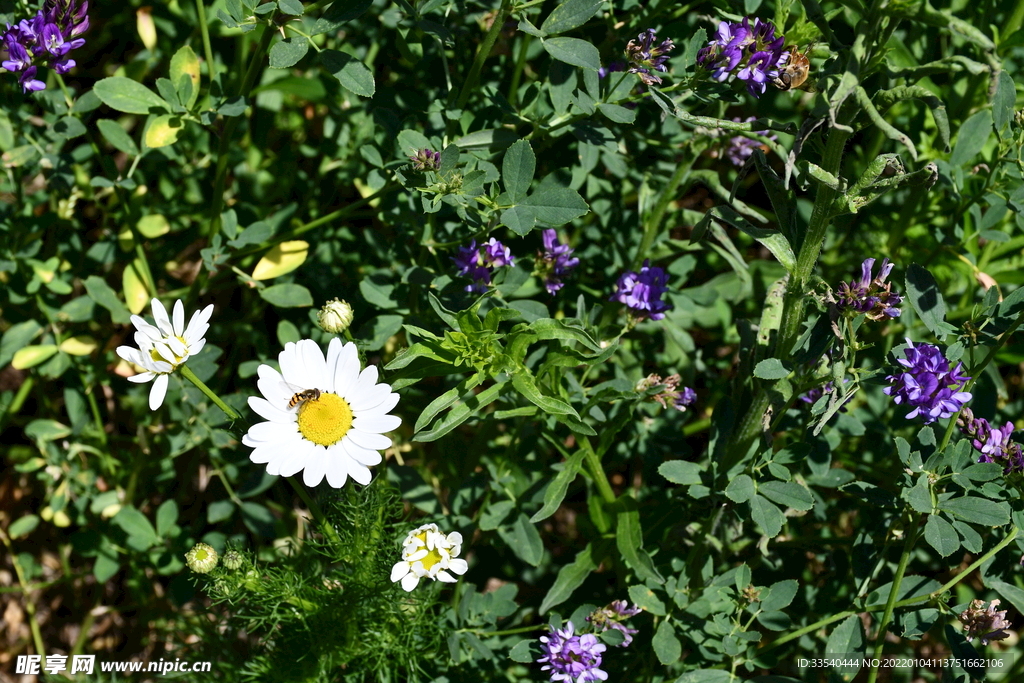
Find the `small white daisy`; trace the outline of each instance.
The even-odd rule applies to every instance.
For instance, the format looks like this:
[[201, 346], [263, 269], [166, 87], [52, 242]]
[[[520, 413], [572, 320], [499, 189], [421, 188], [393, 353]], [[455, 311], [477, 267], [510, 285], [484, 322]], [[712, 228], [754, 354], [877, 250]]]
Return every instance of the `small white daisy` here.
[[364, 486], [371, 481], [370, 467], [383, 461], [379, 451], [392, 446], [392, 440], [384, 434], [400, 427], [401, 418], [386, 414], [395, 407], [399, 399], [388, 384], [377, 383], [378, 371], [372, 364], [361, 371], [356, 346], [333, 338], [329, 345], [326, 360], [319, 344], [309, 339], [287, 343], [279, 356], [280, 372], [267, 365], [259, 365], [257, 386], [263, 397], [252, 396], [248, 400], [250, 407], [267, 421], [253, 425], [242, 439], [244, 445], [254, 448], [249, 458], [253, 463], [267, 464], [267, 472], [272, 475], [291, 476], [303, 470], [303, 482], [310, 487], [318, 485], [325, 477], [332, 487], [341, 488], [349, 476]]
[[449, 571], [462, 576], [468, 569], [468, 563], [463, 559], [457, 558], [461, 550], [462, 536], [456, 531], [446, 535], [440, 533], [436, 524], [426, 524], [409, 532], [403, 543], [402, 560], [394, 565], [391, 572], [391, 582], [401, 581], [402, 588], [408, 592], [412, 591], [418, 584], [421, 577], [454, 584], [457, 580]]
[[155, 297], [151, 303], [155, 326], [148, 323], [137, 314], [130, 317], [137, 330], [134, 336], [138, 349], [127, 346], [119, 346], [116, 352], [121, 358], [142, 368], [143, 372], [128, 378], [133, 383], [143, 383], [155, 380], [150, 392], [149, 403], [151, 410], [157, 410], [162, 404], [167, 391], [169, 374], [191, 357], [197, 355], [206, 344], [204, 337], [209, 328], [209, 322], [214, 308], [212, 304], [192, 316], [187, 327], [184, 323], [184, 308], [181, 300], [176, 301], [173, 308], [173, 318], [169, 317], [164, 305]]

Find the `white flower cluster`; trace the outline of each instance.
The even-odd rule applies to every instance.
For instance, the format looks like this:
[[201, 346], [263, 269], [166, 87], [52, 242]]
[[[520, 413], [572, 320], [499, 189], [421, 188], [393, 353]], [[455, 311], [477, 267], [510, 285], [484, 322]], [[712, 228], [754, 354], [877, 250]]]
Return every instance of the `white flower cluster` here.
[[461, 576], [469, 569], [466, 560], [457, 558], [461, 550], [462, 537], [460, 533], [454, 532], [446, 535], [440, 532], [436, 524], [425, 524], [409, 532], [403, 543], [402, 561], [395, 564], [391, 573], [392, 582], [401, 581], [402, 588], [408, 592], [414, 590], [422, 577], [453, 584], [457, 580], [449, 571]]
[[155, 326], [136, 315], [130, 317], [137, 330], [134, 336], [138, 349], [127, 346], [119, 346], [116, 351], [121, 358], [142, 368], [144, 372], [128, 378], [133, 383], [144, 383], [155, 379], [149, 398], [150, 410], [156, 410], [161, 406], [167, 391], [169, 374], [191, 357], [199, 353], [206, 343], [204, 337], [209, 328], [209, 322], [214, 308], [212, 303], [201, 311], [194, 313], [186, 328], [184, 321], [184, 308], [181, 300], [176, 301], [173, 308], [173, 317], [168, 316], [166, 309], [158, 299], [154, 298], [151, 303]]

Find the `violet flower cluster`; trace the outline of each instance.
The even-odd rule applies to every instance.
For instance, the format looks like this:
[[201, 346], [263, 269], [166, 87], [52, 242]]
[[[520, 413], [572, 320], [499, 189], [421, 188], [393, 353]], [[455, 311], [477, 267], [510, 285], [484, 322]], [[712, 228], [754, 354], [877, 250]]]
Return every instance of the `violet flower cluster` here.
[[649, 265], [649, 260], [645, 260], [640, 272], [628, 271], [619, 277], [617, 284], [617, 291], [608, 299], [625, 304], [641, 320], [647, 318], [654, 320], [662, 320], [665, 316], [665, 311], [672, 309], [672, 305], [662, 300], [662, 296], [668, 291], [667, 280], [667, 275], [662, 268]]
[[[765, 147], [759, 142], [743, 136], [735, 136], [730, 138], [724, 153], [725, 157], [734, 165], [741, 168], [753, 154], [754, 150], [760, 148], [767, 151]], [[769, 130], [753, 131], [760, 135], [767, 136], [774, 141], [778, 140], [776, 135], [769, 135]], [[756, 117], [751, 116], [743, 122], [750, 122], [756, 120]], [[741, 118], [735, 117], [732, 121], [741, 122]]]
[[785, 65], [789, 58], [789, 52], [784, 51], [785, 39], [782, 35], [776, 37], [774, 24], [755, 18], [751, 27], [749, 18], [745, 18], [740, 22], [720, 22], [716, 37], [697, 53], [697, 63], [712, 72], [712, 77], [722, 83], [732, 75], [746, 83], [751, 95], [758, 97], [765, 92], [767, 83], [779, 76], [779, 68]]
[[641, 393], [657, 386], [661, 386], [661, 391], [650, 398], [659, 403], [663, 408], [671, 407], [681, 412], [685, 412], [687, 408], [696, 402], [697, 394], [693, 389], [685, 386], [680, 389], [681, 379], [680, 375], [674, 374], [664, 378], [657, 374], [650, 374], [636, 384], [636, 391]]
[[940, 418], [948, 418], [960, 411], [972, 397], [972, 393], [962, 390], [971, 378], [962, 374], [963, 364], [958, 362], [955, 368], [950, 369], [950, 364], [938, 347], [926, 343], [916, 346], [908, 339], [909, 346], [905, 352], [905, 358], [897, 361], [906, 369], [898, 374], [890, 375], [885, 379], [892, 385], [883, 389], [884, 393], [894, 397], [895, 403], [913, 408], [906, 418], [911, 419], [921, 416], [926, 425]]
[[641, 81], [646, 85], [662, 84], [662, 80], [656, 72], [667, 72], [669, 68], [664, 64], [669, 60], [668, 53], [675, 47], [672, 39], [665, 39], [655, 47], [656, 33], [655, 29], [647, 29], [639, 34], [637, 40], [630, 40], [625, 51], [630, 67], [629, 72], [640, 76]]
[[588, 683], [607, 680], [609, 674], [599, 668], [602, 663], [602, 653], [608, 648], [592, 634], [575, 635], [573, 622], [568, 622], [563, 630], [554, 629], [545, 636], [539, 638], [544, 655], [536, 661], [543, 664], [542, 671], [549, 671], [550, 681], [569, 681], [573, 683]]
[[514, 259], [509, 248], [493, 237], [489, 241], [478, 246], [475, 240], [471, 241], [470, 245], [466, 247], [460, 247], [459, 252], [452, 260], [458, 267], [458, 274], [472, 279], [473, 283], [466, 286], [465, 291], [480, 293], [484, 292], [490, 283], [494, 269], [498, 267], [513, 265]]
[[622, 633], [624, 637], [623, 642], [619, 644], [619, 648], [629, 646], [638, 630], [626, 626], [621, 622], [639, 613], [643, 610], [636, 605], [630, 608], [625, 600], [616, 600], [603, 608], [596, 610], [586, 617], [587, 622], [594, 628], [596, 633], [602, 633], [610, 629], [616, 630]]
[[1016, 473], [1024, 473], [1024, 453], [1020, 444], [1011, 441], [1011, 435], [1014, 430], [1014, 424], [1008, 420], [1003, 427], [993, 427], [985, 418], [975, 418], [970, 408], [964, 407], [958, 417], [957, 424], [961, 431], [972, 440], [973, 447], [981, 453], [978, 459], [979, 464], [993, 462], [1003, 466], [1005, 475]]
[[412, 164], [414, 169], [418, 171], [437, 171], [440, 167], [440, 153], [426, 148], [418, 150], [415, 154], [408, 157]]
[[964, 635], [967, 641], [971, 642], [974, 638], [980, 638], [982, 645], [988, 645], [989, 641], [1006, 639], [1010, 636], [1006, 630], [1011, 624], [1006, 618], [1006, 610], [998, 611], [994, 609], [1002, 602], [998, 599], [992, 600], [986, 610], [984, 600], [973, 600], [967, 610], [961, 613], [958, 617], [964, 627]]
[[19, 74], [19, 82], [24, 92], [44, 90], [46, 83], [36, 78], [39, 65], [49, 66], [59, 74], [65, 74], [76, 65], [76, 61], [68, 56], [69, 52], [85, 44], [85, 40], [79, 36], [89, 28], [88, 1], [78, 4], [76, 0], [46, 0], [41, 10], [31, 19], [23, 19], [15, 25], [8, 24], [2, 38], [2, 46], [8, 57], [2, 61], [2, 67], [8, 71]]
[[562, 279], [570, 274], [580, 262], [578, 258], [572, 256], [574, 250], [566, 244], [562, 244], [558, 241], [556, 229], [544, 229], [543, 234], [544, 251], [539, 251], [535, 264], [535, 271], [542, 279], [549, 294], [554, 294], [564, 286]]
[[864, 313], [868, 319], [876, 321], [897, 318], [902, 313], [898, 307], [902, 302], [902, 297], [891, 290], [893, 284], [885, 281], [894, 266], [887, 258], [883, 259], [878, 276], [873, 276], [872, 271], [875, 258], [868, 258], [863, 261], [861, 279], [842, 283], [837, 290], [837, 306], [840, 311], [854, 315]]

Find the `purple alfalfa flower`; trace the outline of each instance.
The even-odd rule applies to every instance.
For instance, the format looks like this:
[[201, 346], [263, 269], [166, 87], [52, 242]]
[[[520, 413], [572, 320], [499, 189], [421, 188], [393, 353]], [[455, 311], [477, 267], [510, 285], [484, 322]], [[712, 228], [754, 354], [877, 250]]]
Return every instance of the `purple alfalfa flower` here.
[[549, 672], [550, 682], [565, 681], [572, 683], [589, 683], [608, 680], [608, 674], [599, 668], [602, 663], [602, 653], [608, 648], [592, 634], [575, 635], [573, 622], [568, 622], [563, 630], [553, 629], [546, 635], [540, 637], [543, 656], [536, 661], [545, 665], [541, 669]]
[[747, 83], [748, 90], [753, 96], [758, 97], [764, 93], [768, 82], [773, 78], [777, 77], [779, 72], [776, 67], [780, 56], [771, 51], [759, 51], [750, 56], [746, 65], [736, 75], [737, 79]]
[[916, 346], [908, 339], [908, 347], [905, 351], [905, 358], [897, 361], [905, 368], [902, 372], [887, 377], [890, 386], [883, 389], [883, 393], [892, 396], [898, 405], [905, 405], [913, 410], [905, 417], [912, 420], [920, 415], [926, 425], [940, 418], [948, 418], [960, 411], [972, 397], [971, 392], [961, 391], [971, 378], [962, 374], [963, 364], [959, 363], [953, 369], [938, 347], [926, 343]]
[[639, 272], [627, 271], [618, 278], [616, 291], [609, 300], [617, 301], [626, 305], [640, 320], [648, 317], [653, 320], [662, 320], [665, 316], [665, 311], [672, 309], [672, 305], [662, 300], [662, 296], [668, 291], [667, 280], [667, 275], [662, 268], [649, 265], [649, 260], [645, 260], [643, 265]]
[[21, 73], [19, 79], [19, 83], [23, 89], [24, 92], [33, 91], [39, 91], [45, 89], [45, 83], [35, 78], [37, 71], [37, 67], [31, 66]]
[[[730, 138], [724, 152], [724, 156], [734, 165], [741, 168], [753, 154], [754, 150], [759, 148], [767, 152], [767, 148], [760, 142], [741, 135]], [[760, 135], [767, 136], [770, 140], [777, 141], [777, 135], [769, 135], [769, 130], [753, 131]], [[756, 120], [756, 117], [751, 116], [744, 120], [734, 116], [733, 121], [738, 122], [750, 122]]]
[[785, 36], [775, 36], [775, 26], [770, 22], [763, 22], [755, 17], [753, 28], [748, 17], [739, 22], [720, 22], [716, 35], [697, 55], [697, 63], [710, 72], [713, 79], [723, 83], [731, 75], [746, 83], [750, 93], [757, 98], [765, 92], [767, 82], [778, 75], [778, 69], [788, 61], [789, 53], [783, 50]]
[[471, 241], [470, 246], [460, 247], [458, 254], [451, 258], [458, 268], [458, 274], [469, 278], [474, 281], [464, 289], [468, 292], [483, 293], [491, 282], [493, 268], [513, 265], [514, 258], [509, 249], [493, 237], [488, 241], [478, 247], [475, 240]]
[[626, 647], [630, 645], [634, 636], [639, 630], [631, 628], [620, 622], [642, 612], [641, 608], [635, 605], [631, 609], [625, 600], [617, 600], [605, 607], [592, 612], [586, 619], [597, 633], [602, 633], [610, 629], [616, 630], [623, 634], [624, 638], [623, 642], [618, 647]]
[[661, 387], [660, 391], [652, 395], [649, 399], [657, 402], [663, 407], [671, 407], [681, 412], [685, 412], [687, 408], [696, 402], [697, 394], [692, 388], [686, 387], [679, 388], [682, 380], [680, 374], [673, 374], [664, 378], [657, 374], [650, 374], [635, 385], [635, 392], [644, 393], [655, 387]]
[[668, 60], [668, 52], [675, 48], [672, 39], [666, 39], [657, 45], [653, 45], [656, 38], [656, 29], [647, 29], [639, 34], [637, 40], [630, 40], [626, 48], [625, 52], [631, 67], [628, 72], [639, 75], [645, 85], [662, 84], [662, 79], [653, 72], [667, 72], [668, 68], [665, 64]]
[[79, 3], [75, 0], [46, 0], [43, 7], [30, 19], [24, 19], [13, 25], [8, 25], [2, 39], [9, 58], [2, 63], [5, 69], [19, 73], [19, 82], [25, 92], [45, 89], [45, 83], [35, 78], [38, 66], [49, 66], [59, 74], [65, 74], [76, 65], [76, 61], [68, 57], [69, 52], [85, 44], [85, 40], [79, 36], [89, 28], [89, 20], [87, 14], [88, 2]]
[[898, 307], [902, 302], [902, 296], [892, 291], [892, 284], [886, 281], [894, 266], [887, 258], [883, 259], [878, 275], [874, 276], [872, 272], [875, 258], [868, 258], [863, 261], [861, 279], [842, 283], [837, 290], [837, 300], [836, 305], [839, 310], [852, 315], [865, 314], [868, 319], [879, 321], [899, 317], [902, 313]]
[[964, 635], [967, 641], [971, 642], [974, 638], [979, 638], [982, 644], [986, 645], [993, 640], [1002, 640], [1008, 638], [1009, 634], [1006, 630], [1012, 625], [1006, 618], [1006, 610], [997, 611], [996, 607], [1000, 605], [1000, 600], [996, 599], [991, 601], [987, 608], [983, 600], [973, 600], [968, 608], [957, 617], [964, 626]]
[[567, 244], [563, 244], [558, 241], [556, 229], [545, 229], [542, 234], [544, 250], [538, 252], [534, 271], [542, 280], [549, 294], [554, 295], [564, 286], [562, 279], [570, 274], [580, 262], [578, 258], [572, 256], [574, 250]]
[[31, 64], [31, 57], [25, 47], [19, 42], [13, 42], [9, 40], [5, 40], [5, 45], [8, 52], [8, 59], [3, 61], [0, 65], [8, 71], [15, 72], [21, 72], [28, 68]]
[[982, 454], [978, 457], [978, 463], [996, 463], [1003, 466], [1004, 475], [1016, 473], [1024, 473], [1024, 451], [1020, 445], [1010, 440], [1015, 427], [1009, 420], [1002, 428], [994, 427], [985, 418], [975, 418], [970, 408], [964, 406], [957, 420], [957, 424], [961, 432], [971, 439], [973, 447]]
[[[76, 0], [45, 0], [43, 11], [46, 21], [58, 25], [65, 36], [69, 38], [75, 38], [89, 29], [89, 19], [87, 13], [89, 2], [85, 1], [79, 4]], [[80, 42], [72, 41], [72, 50], [84, 44], [84, 39]]]
[[412, 155], [408, 157], [416, 171], [437, 171], [440, 167], [440, 153], [426, 148], [418, 150]]

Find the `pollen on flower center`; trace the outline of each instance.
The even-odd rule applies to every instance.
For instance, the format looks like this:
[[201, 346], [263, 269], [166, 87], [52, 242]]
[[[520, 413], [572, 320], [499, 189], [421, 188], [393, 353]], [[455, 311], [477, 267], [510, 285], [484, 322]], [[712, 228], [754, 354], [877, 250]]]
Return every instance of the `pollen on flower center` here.
[[[419, 560], [422, 564], [424, 569], [430, 571], [428, 570], [443, 559], [438, 549], [436, 547], [428, 552], [426, 556]], [[426, 547], [427, 533], [423, 532], [416, 537], [421, 540]]]
[[324, 392], [318, 399], [304, 401], [299, 408], [297, 419], [299, 430], [304, 438], [320, 445], [329, 446], [340, 441], [351, 428], [353, 420], [353, 412], [348, 402], [337, 394]]

